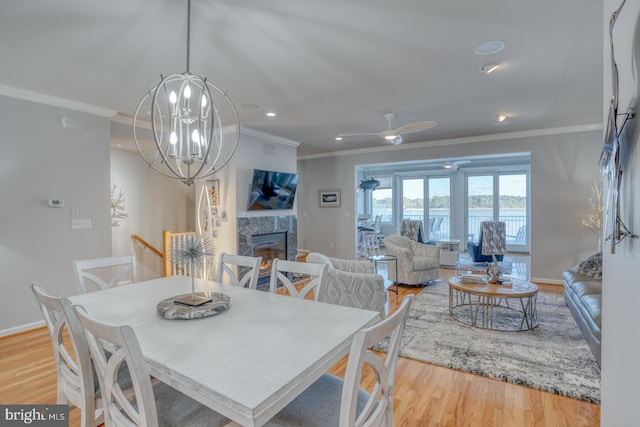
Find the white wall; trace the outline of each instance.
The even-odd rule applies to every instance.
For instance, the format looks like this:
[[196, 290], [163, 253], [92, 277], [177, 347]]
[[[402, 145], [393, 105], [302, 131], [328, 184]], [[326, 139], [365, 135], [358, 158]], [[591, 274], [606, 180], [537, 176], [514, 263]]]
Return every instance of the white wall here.
[[197, 184], [197, 194], [200, 194], [200, 188], [210, 179], [219, 179], [220, 185], [220, 204], [217, 208], [219, 216], [222, 210], [227, 211], [227, 222], [221, 221], [219, 226], [213, 226], [219, 236], [213, 240], [216, 247], [216, 254], [224, 252], [237, 253], [238, 248], [237, 235], [237, 217], [273, 216], [282, 215], [296, 215], [296, 206], [294, 201], [294, 208], [289, 210], [257, 211], [247, 211], [248, 200], [252, 182], [253, 170], [257, 169], [296, 173], [296, 165], [297, 142], [274, 136], [248, 128], [241, 128], [240, 138], [236, 152], [228, 165], [211, 177], [201, 180]]
[[[640, 298], [640, 284], [638, 280], [638, 267], [640, 263], [640, 240], [627, 238], [616, 249], [615, 255], [604, 250], [602, 333], [602, 401], [601, 425], [607, 427], [637, 426], [640, 419], [640, 411], [638, 385], [640, 381], [640, 372], [637, 368], [637, 363], [640, 358], [640, 333], [638, 329], [638, 302]], [[627, 1], [617, 21], [614, 32], [614, 38], [620, 81], [619, 113], [627, 112], [632, 106], [637, 113], [639, 107], [640, 57], [640, 0]], [[628, 124], [621, 144], [622, 166], [623, 170], [621, 218], [631, 231], [640, 234], [640, 210], [638, 195], [640, 191], [640, 160], [638, 156], [638, 144], [640, 140], [640, 118], [637, 117]], [[620, 0], [604, 0], [605, 40], [605, 74], [603, 104], [607, 112], [611, 93], [609, 40], [608, 33], [610, 14], [620, 6]]]
[[[0, 95], [0, 146], [2, 153], [0, 157], [0, 198], [2, 205], [0, 212], [0, 298], [4, 303], [0, 315], [0, 335], [18, 331], [22, 326], [41, 321], [42, 317], [28, 286], [32, 282], [40, 282], [50, 294], [62, 296], [76, 294], [76, 288], [72, 268], [72, 259], [105, 256], [111, 255], [109, 160], [110, 119]], [[72, 216], [91, 220], [92, 229], [72, 230], [70, 224]], [[62, 128], [62, 117], [77, 119], [84, 124], [84, 129]], [[64, 198], [64, 208], [48, 208], [47, 201], [52, 198]]]
[[120, 220], [120, 225], [112, 228], [112, 256], [126, 255], [134, 251], [138, 262], [138, 280], [147, 280], [162, 276], [162, 260], [150, 251], [144, 251], [141, 246], [132, 246], [131, 234], [136, 234], [162, 252], [162, 230], [182, 231], [195, 230], [195, 185], [188, 187], [179, 180], [166, 177], [149, 168], [137, 151], [111, 150], [111, 185], [117, 185], [116, 193], [122, 190], [126, 198], [125, 211], [128, 217]]
[[[356, 229], [355, 213], [357, 180], [355, 176], [355, 166], [359, 165], [425, 159], [437, 159], [514, 152], [531, 152], [531, 273], [533, 278], [560, 283], [562, 272], [596, 250], [596, 242], [591, 232], [580, 224], [589, 209], [588, 200], [591, 195], [590, 186], [599, 175], [597, 164], [601, 147], [601, 130], [587, 130], [568, 133], [547, 134], [541, 131], [539, 136], [515, 137], [504, 139], [479, 138], [476, 142], [466, 143], [466, 140], [453, 140], [430, 144], [418, 144], [415, 149], [408, 145], [394, 147], [375, 153], [360, 152], [332, 157], [316, 157], [299, 160], [298, 166], [304, 191], [300, 191], [298, 202], [299, 246], [333, 256], [352, 259], [355, 255]], [[342, 190], [342, 206], [338, 208], [318, 208], [318, 190], [334, 188]]]

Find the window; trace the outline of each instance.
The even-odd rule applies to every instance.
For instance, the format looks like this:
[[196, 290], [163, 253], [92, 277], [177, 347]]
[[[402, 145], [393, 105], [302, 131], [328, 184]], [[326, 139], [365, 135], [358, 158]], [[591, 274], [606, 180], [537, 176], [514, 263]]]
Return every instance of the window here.
[[467, 228], [470, 240], [476, 240], [479, 234], [480, 225], [481, 221], [502, 221], [506, 223], [507, 244], [509, 249], [513, 251], [526, 250], [528, 245], [527, 182], [527, 174], [520, 172], [503, 172], [501, 173], [477, 174], [467, 176]]
[[390, 176], [382, 177], [376, 176], [376, 179], [380, 181], [380, 186], [371, 191], [371, 204], [372, 208], [371, 210], [372, 214], [371, 218], [375, 218], [378, 214], [382, 216], [382, 223], [393, 223], [393, 194], [392, 177]]
[[[450, 239], [451, 222], [450, 179], [448, 176], [430, 176], [428, 177], [406, 177], [401, 179], [402, 187], [402, 219], [413, 220], [418, 220], [423, 222], [423, 239], [435, 240]], [[426, 190], [428, 203], [424, 204]], [[428, 217], [428, 221], [423, 220]]]

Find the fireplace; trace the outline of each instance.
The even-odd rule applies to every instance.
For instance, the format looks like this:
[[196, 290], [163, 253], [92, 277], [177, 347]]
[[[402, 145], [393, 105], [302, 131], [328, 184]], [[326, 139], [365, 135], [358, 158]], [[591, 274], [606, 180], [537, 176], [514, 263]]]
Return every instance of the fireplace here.
[[260, 284], [269, 281], [269, 277], [271, 272], [271, 265], [274, 258], [287, 259], [287, 232], [276, 232], [272, 233], [251, 235], [251, 248], [252, 256], [261, 256], [262, 260], [258, 282]]
[[[264, 260], [269, 259], [269, 261], [275, 258], [295, 261], [297, 257], [297, 218], [294, 214], [287, 216], [267, 216], [239, 217], [237, 220], [237, 234], [238, 254], [245, 256], [262, 256]], [[268, 291], [270, 275], [270, 267], [265, 266], [265, 270], [259, 279], [258, 284], [258, 289]], [[276, 256], [272, 250], [266, 250], [265, 241], [268, 243], [274, 240], [276, 234], [280, 240], [284, 237], [284, 243], [280, 242], [277, 247], [278, 253]], [[262, 253], [254, 253], [254, 247], [261, 246]], [[264, 240], [260, 244], [259, 240]]]

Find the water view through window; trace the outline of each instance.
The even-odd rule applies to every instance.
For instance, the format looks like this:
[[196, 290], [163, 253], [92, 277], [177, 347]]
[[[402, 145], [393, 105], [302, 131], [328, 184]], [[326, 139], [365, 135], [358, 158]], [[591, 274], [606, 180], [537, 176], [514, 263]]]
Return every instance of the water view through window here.
[[[526, 247], [527, 243], [527, 173], [489, 173], [489, 174], [466, 175], [465, 194], [452, 194], [450, 177], [405, 178], [401, 179], [402, 199], [402, 219], [423, 220], [424, 239], [441, 240], [464, 236], [471, 241], [477, 239], [481, 221], [504, 221], [506, 225], [508, 245]], [[456, 219], [452, 209], [464, 210], [464, 215]], [[423, 203], [427, 196], [428, 204]]]

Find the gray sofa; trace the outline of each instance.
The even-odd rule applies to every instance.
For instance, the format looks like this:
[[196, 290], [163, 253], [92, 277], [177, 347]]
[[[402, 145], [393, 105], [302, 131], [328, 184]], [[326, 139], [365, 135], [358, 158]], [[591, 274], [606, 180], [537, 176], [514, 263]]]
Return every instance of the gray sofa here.
[[564, 295], [565, 301], [585, 339], [599, 364], [601, 359], [601, 322], [602, 282], [601, 278], [585, 274], [576, 265], [576, 268], [564, 271], [563, 275]]

